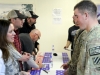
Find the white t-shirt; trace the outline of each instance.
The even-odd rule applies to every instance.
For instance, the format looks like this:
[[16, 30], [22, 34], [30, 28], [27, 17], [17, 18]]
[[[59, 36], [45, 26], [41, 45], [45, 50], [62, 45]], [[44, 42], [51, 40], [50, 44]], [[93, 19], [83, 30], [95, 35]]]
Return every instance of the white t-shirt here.
[[0, 48], [0, 75], [5, 75], [5, 66], [4, 61], [2, 57], [2, 52]]

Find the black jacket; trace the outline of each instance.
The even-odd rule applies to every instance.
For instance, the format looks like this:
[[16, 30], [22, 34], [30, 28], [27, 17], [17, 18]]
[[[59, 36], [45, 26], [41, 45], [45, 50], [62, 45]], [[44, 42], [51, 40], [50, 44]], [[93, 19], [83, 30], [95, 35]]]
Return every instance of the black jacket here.
[[[36, 28], [34, 24], [31, 26], [30, 27], [25, 19], [25, 22], [23, 23], [23, 27], [19, 29], [19, 33], [30, 33], [31, 31], [32, 30]], [[38, 45], [40, 44], [36, 41], [35, 44], [35, 48], [39, 49], [37, 47], [37, 45]]]
[[20, 33], [30, 33], [32, 29], [35, 29], [36, 28], [34, 24], [31, 26], [30, 27], [26, 21], [23, 23], [23, 27], [21, 28], [20, 29]]

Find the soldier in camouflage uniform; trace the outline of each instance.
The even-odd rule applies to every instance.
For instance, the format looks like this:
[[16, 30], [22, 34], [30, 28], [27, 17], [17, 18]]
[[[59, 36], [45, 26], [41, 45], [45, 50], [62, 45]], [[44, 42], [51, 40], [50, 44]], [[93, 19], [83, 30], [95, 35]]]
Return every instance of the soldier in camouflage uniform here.
[[82, 45], [80, 54], [79, 61], [77, 67], [77, 75], [100, 75], [100, 26], [98, 25], [96, 26], [89, 31], [85, 37], [84, 42], [82, 42]]
[[[81, 43], [79, 42], [82, 42], [83, 36], [85, 36], [86, 32], [87, 31], [83, 30], [78, 29], [74, 38], [74, 43], [73, 48], [74, 50], [71, 61], [70, 61], [66, 64], [69, 68], [65, 71], [64, 75], [68, 75], [66, 74], [70, 75], [76, 75], [77, 73], [76, 74], [77, 70], [77, 65], [78, 59], [80, 52]], [[66, 73], [66, 72], [67, 72], [68, 73]]]
[[98, 24], [97, 15], [97, 8], [95, 4], [93, 2], [89, 1], [82, 1], [77, 4], [76, 5], [74, 8], [74, 15], [76, 18], [75, 17], [76, 22], [80, 28], [81, 29], [85, 29], [87, 33], [84, 37], [81, 43], [80, 49], [80, 53], [77, 65], [77, 75], [100, 75], [100, 25]]
[[74, 53], [73, 53], [71, 61], [69, 63], [68, 75], [77, 75], [77, 65], [78, 59], [80, 52], [81, 43], [84, 38], [85, 34], [86, 36], [86, 31], [85, 30], [81, 30], [79, 29], [76, 35], [75, 35], [73, 49], [74, 49]]

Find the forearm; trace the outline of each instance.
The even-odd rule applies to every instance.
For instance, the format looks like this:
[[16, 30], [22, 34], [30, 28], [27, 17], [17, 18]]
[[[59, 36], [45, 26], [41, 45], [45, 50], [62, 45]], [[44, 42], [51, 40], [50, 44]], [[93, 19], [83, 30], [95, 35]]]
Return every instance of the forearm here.
[[21, 71], [20, 74], [21, 75], [31, 75], [30, 72]]
[[17, 60], [21, 61], [24, 61], [24, 58], [22, 57]]
[[67, 41], [66, 46], [67, 49], [70, 45], [72, 43], [69, 41]]
[[24, 54], [17, 60], [21, 61], [25, 61], [30, 60], [28, 59], [32, 56], [28, 53]]
[[32, 55], [29, 60], [26, 61], [29, 66], [33, 68], [39, 68], [39, 67], [33, 59]]

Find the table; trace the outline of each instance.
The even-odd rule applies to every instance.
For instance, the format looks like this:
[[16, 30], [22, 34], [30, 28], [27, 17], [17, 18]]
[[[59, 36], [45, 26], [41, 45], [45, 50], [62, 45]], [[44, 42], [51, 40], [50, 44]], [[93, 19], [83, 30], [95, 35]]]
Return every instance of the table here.
[[[40, 70], [37, 70], [31, 71], [31, 75], [63, 75], [64, 70], [61, 68], [60, 68], [62, 64], [68, 62], [69, 60], [67, 53], [58, 53], [57, 52], [58, 56], [53, 56], [53, 66], [54, 67], [50, 68], [50, 56], [53, 54], [50, 52], [46, 52], [44, 55], [44, 57], [42, 63], [45, 64], [45, 67]], [[49, 73], [47, 73], [42, 70], [45, 70]]]

